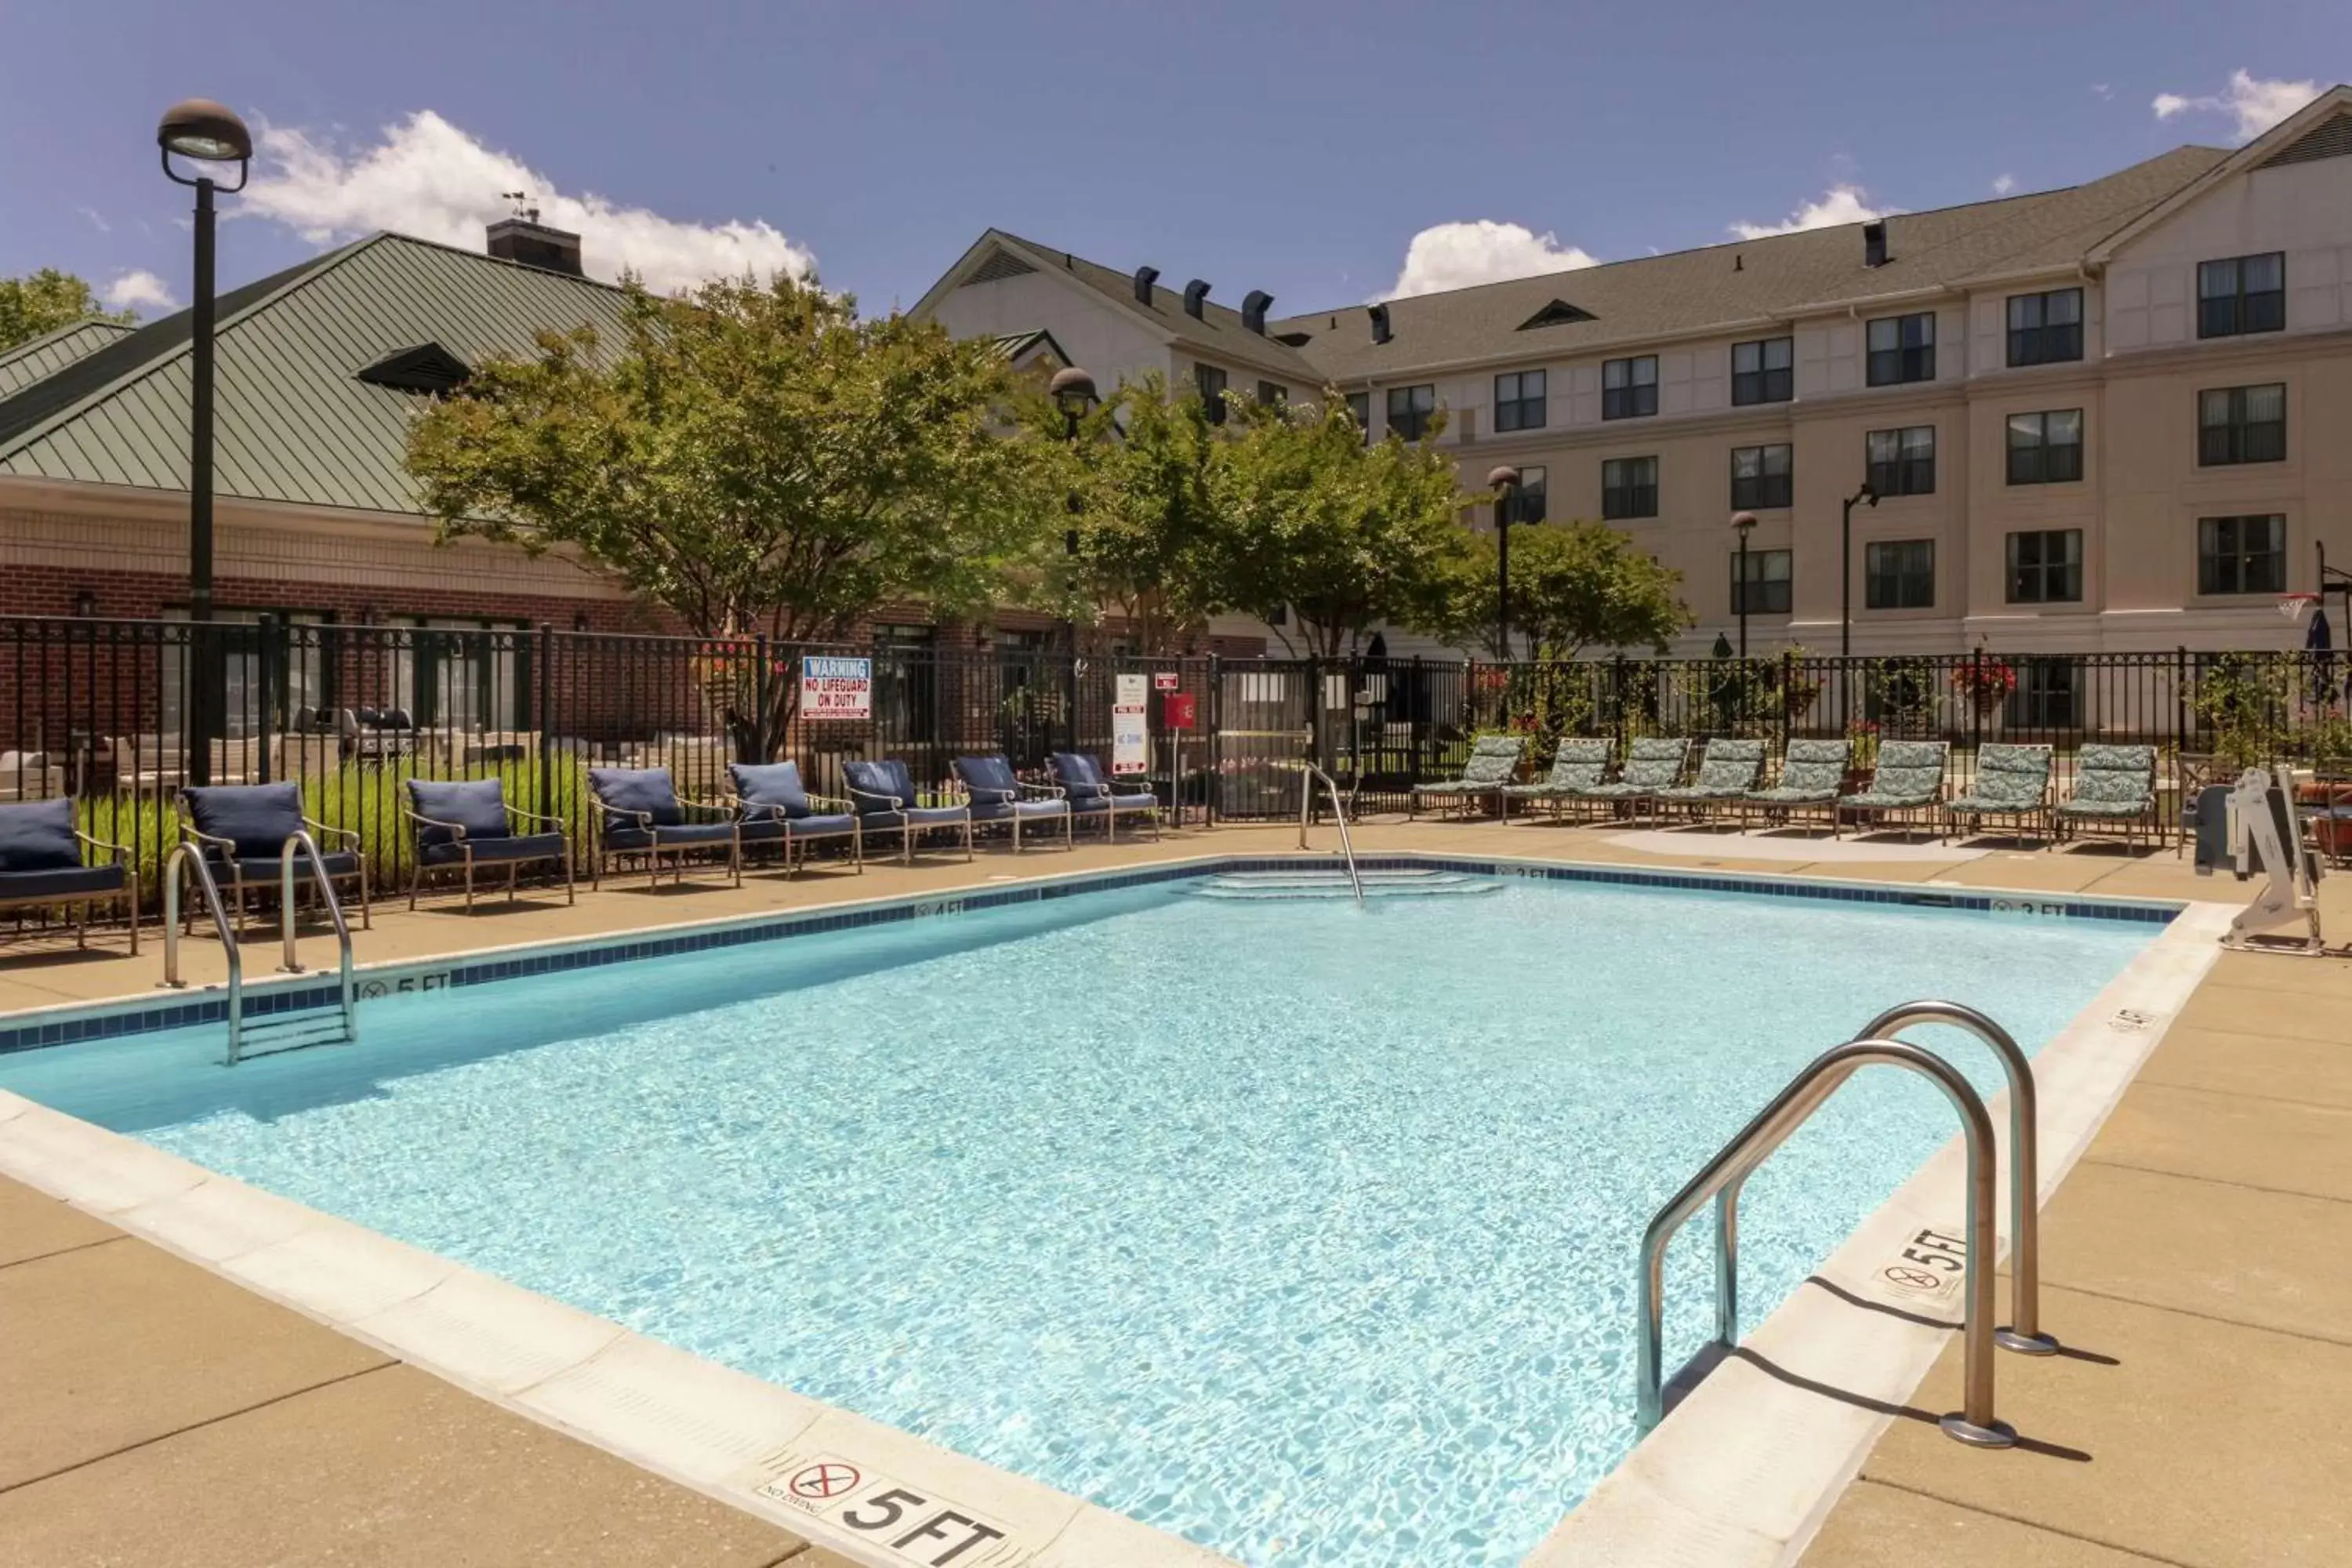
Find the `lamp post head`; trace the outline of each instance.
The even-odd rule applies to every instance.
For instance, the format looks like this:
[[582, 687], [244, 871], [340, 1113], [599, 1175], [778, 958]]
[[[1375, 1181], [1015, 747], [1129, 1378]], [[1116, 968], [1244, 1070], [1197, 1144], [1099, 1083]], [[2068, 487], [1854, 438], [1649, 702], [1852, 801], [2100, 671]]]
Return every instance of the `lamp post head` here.
[[1730, 524], [1744, 542], [1750, 531], [1757, 525], [1759, 521], [1752, 511], [1741, 510], [1734, 513], [1730, 520]]
[[1874, 510], [1879, 502], [1880, 497], [1874, 486], [1865, 480], [1860, 487], [1856, 494], [1856, 500], [1865, 502]]
[[1507, 464], [1493, 468], [1486, 479], [1488, 488], [1506, 497], [1516, 490], [1521, 481], [1521, 475], [1518, 469]]
[[250, 159], [253, 149], [251, 134], [237, 114], [215, 100], [190, 98], [173, 105], [163, 117], [157, 132], [158, 144], [164, 152], [207, 163], [242, 163]]
[[1055, 372], [1048, 384], [1049, 395], [1066, 415], [1080, 416], [1097, 397], [1095, 381], [1087, 371], [1075, 365]]

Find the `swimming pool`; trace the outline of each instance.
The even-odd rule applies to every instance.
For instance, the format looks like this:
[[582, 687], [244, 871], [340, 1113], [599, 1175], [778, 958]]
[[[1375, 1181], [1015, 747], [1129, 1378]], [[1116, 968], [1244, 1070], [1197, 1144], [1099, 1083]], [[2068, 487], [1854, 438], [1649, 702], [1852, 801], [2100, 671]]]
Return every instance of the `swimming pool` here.
[[[1514, 879], [1491, 898], [1376, 906], [1202, 900], [1163, 883], [369, 1003], [361, 1046], [217, 1068], [217, 1029], [0, 1057], [0, 1085], [707, 1355], [1095, 1500], [1253, 1564], [1516, 1563], [1631, 1444], [1634, 1245], [1647, 1215], [1800, 1064], [1889, 1003], [1936, 994], [1984, 1006], [2038, 1048], [2161, 928], [2146, 922], [2010, 919], [1893, 905]], [[1932, 1089], [1863, 1078], [1752, 1183], [1742, 1212], [1744, 1292], [1755, 1322], [1951, 1131]], [[1670, 1365], [1694, 1348], [1706, 1315], [1696, 1237], [1674, 1259]], [[1990, 1063], [1953, 1046], [1982, 1089], [1998, 1087]]]

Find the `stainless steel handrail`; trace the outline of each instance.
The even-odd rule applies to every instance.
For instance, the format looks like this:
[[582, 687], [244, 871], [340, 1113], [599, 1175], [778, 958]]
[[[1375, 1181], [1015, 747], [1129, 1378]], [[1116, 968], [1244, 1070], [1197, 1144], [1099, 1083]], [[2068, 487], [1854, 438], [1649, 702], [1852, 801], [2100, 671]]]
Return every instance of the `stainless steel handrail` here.
[[1672, 1236], [1711, 1197], [1716, 1199], [1718, 1258], [1716, 1340], [1727, 1350], [1738, 1342], [1738, 1300], [1723, 1284], [1736, 1280], [1737, 1193], [1741, 1183], [1856, 1070], [1874, 1063], [1900, 1067], [1929, 1079], [1949, 1100], [1962, 1121], [1967, 1154], [1964, 1281], [1963, 1285], [1964, 1409], [1943, 1416], [1939, 1425], [1949, 1437], [1980, 1447], [2010, 1447], [2016, 1434], [1994, 1416], [1993, 1324], [1996, 1180], [1992, 1125], [1982, 1102], [1963, 1076], [1942, 1058], [1916, 1045], [1885, 1039], [1860, 1039], [1835, 1047], [1812, 1060], [1654, 1216], [1644, 1232], [1637, 1331], [1638, 1424], [1646, 1434], [1664, 1415], [1663, 1325], [1664, 1252]]
[[1990, 1047], [2000, 1058], [2010, 1091], [2010, 1181], [2011, 1323], [1996, 1329], [1995, 1340], [2003, 1349], [2024, 1354], [2053, 1354], [2059, 1342], [2038, 1327], [2038, 1110], [2035, 1080], [2030, 1062], [2013, 1037], [1986, 1015], [1964, 1005], [1941, 1000], [1922, 1000], [1888, 1009], [1863, 1027], [1857, 1038], [1896, 1038], [1903, 1030], [1922, 1024], [1940, 1024], [1969, 1031]]
[[179, 869], [184, 864], [193, 869], [221, 943], [227, 967], [227, 1065], [234, 1065], [239, 1058], [242, 1028], [242, 984], [241, 954], [224, 909], [216, 884], [198, 847], [184, 843], [174, 847], [166, 859], [163, 878], [164, 885], [164, 988], [186, 988], [179, 972], [178, 949], [180, 928], [181, 886]]
[[1346, 816], [1335, 781], [1315, 763], [1307, 762], [1303, 764], [1308, 777], [1302, 789], [1302, 808], [1300, 821], [1299, 847], [1303, 850], [1308, 848], [1308, 826], [1312, 810], [1314, 782], [1319, 780], [1329, 794], [1338, 826], [1343, 858], [1355, 900], [1360, 907], [1364, 902], [1363, 887], [1353, 851]]
[[299, 849], [317, 882], [338, 938], [340, 960], [340, 1003], [346, 1041], [356, 1038], [352, 944], [346, 919], [314, 840], [305, 829], [289, 836], [281, 848], [281, 926], [283, 951], [282, 973], [303, 973], [298, 956], [295, 902], [297, 864], [296, 853]]

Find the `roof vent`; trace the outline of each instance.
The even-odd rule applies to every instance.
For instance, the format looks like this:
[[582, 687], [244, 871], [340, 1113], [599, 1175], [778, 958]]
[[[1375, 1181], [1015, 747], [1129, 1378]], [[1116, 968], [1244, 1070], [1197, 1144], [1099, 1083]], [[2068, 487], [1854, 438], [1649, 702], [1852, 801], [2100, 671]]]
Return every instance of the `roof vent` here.
[[1312, 341], [1313, 333], [1300, 331], [1294, 331], [1276, 335], [1275, 341], [1294, 348], [1301, 347]]
[[1137, 268], [1133, 276], [1133, 289], [1135, 300], [1148, 307], [1153, 305], [1153, 284], [1160, 274], [1158, 268], [1144, 266]]
[[1203, 305], [1212, 287], [1209, 282], [1196, 279], [1187, 283], [1183, 294], [1183, 308], [1186, 314], [1195, 319], [1203, 319]]
[[575, 277], [583, 276], [580, 235], [540, 224], [534, 217], [510, 217], [490, 225], [487, 232], [487, 251], [490, 257]]
[[1593, 314], [1559, 299], [1553, 299], [1521, 324], [1517, 330], [1523, 331], [1570, 323], [1597, 320]]
[[2339, 113], [2307, 132], [2259, 164], [2258, 168], [2264, 169], [2352, 153], [2352, 113]]
[[1006, 250], [999, 248], [977, 268], [966, 280], [967, 284], [983, 284], [1034, 273], [1037, 268]]
[[1382, 344], [1391, 341], [1392, 337], [1389, 307], [1384, 303], [1372, 305], [1368, 308], [1372, 341], [1376, 344]]
[[1265, 336], [1266, 310], [1273, 301], [1273, 295], [1262, 290], [1253, 290], [1245, 297], [1242, 310], [1243, 324], [1245, 330]]
[[1865, 267], [1877, 268], [1885, 265], [1891, 258], [1888, 253], [1886, 224], [1882, 220], [1864, 223], [1863, 229]]
[[462, 385], [470, 376], [470, 367], [436, 342], [427, 342], [389, 354], [356, 373], [356, 378], [365, 383], [404, 392], [446, 395]]

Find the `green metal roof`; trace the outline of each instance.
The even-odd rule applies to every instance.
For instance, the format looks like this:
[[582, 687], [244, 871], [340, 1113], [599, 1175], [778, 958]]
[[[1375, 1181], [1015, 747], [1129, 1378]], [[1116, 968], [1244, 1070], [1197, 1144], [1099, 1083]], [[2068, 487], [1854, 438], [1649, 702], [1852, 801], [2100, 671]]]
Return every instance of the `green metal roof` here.
[[[397, 353], [432, 342], [467, 363], [530, 352], [538, 331], [620, 327], [624, 295], [605, 285], [386, 232], [346, 246], [220, 297], [216, 336], [215, 489], [222, 497], [415, 514], [415, 485], [404, 468], [408, 427], [422, 395], [357, 380], [357, 373]], [[0, 474], [177, 490], [187, 489], [191, 321], [184, 311], [133, 331], [0, 401]]]
[[4, 399], [133, 331], [130, 324], [97, 318], [87, 318], [0, 352], [0, 399]]

